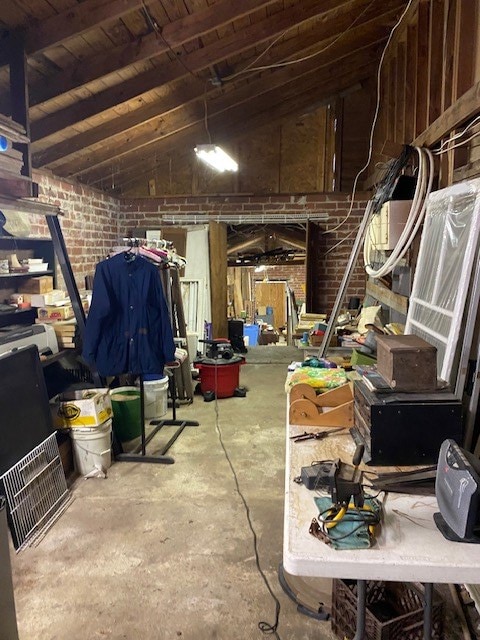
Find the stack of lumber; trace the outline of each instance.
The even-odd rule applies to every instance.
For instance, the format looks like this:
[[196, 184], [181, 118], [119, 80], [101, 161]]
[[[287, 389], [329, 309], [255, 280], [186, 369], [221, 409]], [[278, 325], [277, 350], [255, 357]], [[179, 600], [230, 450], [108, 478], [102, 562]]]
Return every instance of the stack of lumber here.
[[6, 151], [0, 152], [0, 176], [4, 178], [18, 178], [21, 174], [23, 166], [23, 156], [21, 152], [9, 147]]
[[76, 320], [73, 318], [68, 320], [52, 322], [51, 325], [55, 331], [59, 348], [61, 349], [76, 348], [75, 340], [77, 325]]

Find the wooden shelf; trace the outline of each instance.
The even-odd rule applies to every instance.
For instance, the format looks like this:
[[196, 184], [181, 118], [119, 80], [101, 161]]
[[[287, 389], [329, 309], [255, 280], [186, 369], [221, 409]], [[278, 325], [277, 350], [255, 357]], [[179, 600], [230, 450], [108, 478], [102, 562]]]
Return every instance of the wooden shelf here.
[[13, 309], [9, 311], [0, 312], [0, 319], [3, 317], [8, 316], [13, 314], [16, 315], [29, 312], [34, 308], [30, 307], [29, 308], [23, 309]]
[[34, 272], [11, 273], [0, 274], [0, 278], [25, 277], [27, 276], [31, 277], [47, 275], [52, 275], [53, 271], [49, 270], [48, 271]]
[[78, 354], [78, 350], [75, 348], [70, 349], [61, 349], [58, 353], [48, 356], [40, 356], [40, 360], [43, 367], [45, 367], [69, 355]]

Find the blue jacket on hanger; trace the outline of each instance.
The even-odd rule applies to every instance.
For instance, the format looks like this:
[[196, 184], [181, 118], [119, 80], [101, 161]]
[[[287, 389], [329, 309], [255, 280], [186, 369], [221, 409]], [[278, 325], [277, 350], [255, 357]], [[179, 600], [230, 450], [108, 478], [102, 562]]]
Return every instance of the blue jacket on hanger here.
[[162, 374], [165, 363], [174, 361], [175, 347], [171, 324], [160, 278], [157, 268], [142, 257], [126, 253], [120, 253], [98, 264], [95, 272], [92, 301], [86, 324], [82, 355], [89, 364], [95, 364], [100, 376], [112, 376], [126, 373], [139, 374]]

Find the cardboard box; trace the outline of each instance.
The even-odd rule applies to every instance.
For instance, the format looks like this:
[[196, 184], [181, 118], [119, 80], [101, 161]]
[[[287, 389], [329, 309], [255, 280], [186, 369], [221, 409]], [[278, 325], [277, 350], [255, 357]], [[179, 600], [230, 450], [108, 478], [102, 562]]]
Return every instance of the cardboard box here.
[[55, 289], [51, 291], [46, 293], [36, 294], [24, 292], [19, 292], [19, 295], [22, 295], [24, 302], [29, 302], [32, 307], [43, 307], [64, 301], [67, 295], [63, 291]]
[[41, 307], [37, 308], [37, 318], [43, 322], [49, 322], [59, 320], [66, 320], [74, 317], [74, 312], [71, 303], [63, 306], [54, 306], [56, 305]]
[[97, 426], [101, 424], [112, 417], [112, 406], [108, 387], [98, 389], [88, 389], [69, 392], [55, 396], [50, 402], [51, 413], [54, 427], [59, 429], [89, 427]]
[[50, 292], [54, 289], [53, 280], [53, 276], [39, 276], [41, 277], [30, 278], [26, 280], [22, 283], [22, 293], [42, 294]]

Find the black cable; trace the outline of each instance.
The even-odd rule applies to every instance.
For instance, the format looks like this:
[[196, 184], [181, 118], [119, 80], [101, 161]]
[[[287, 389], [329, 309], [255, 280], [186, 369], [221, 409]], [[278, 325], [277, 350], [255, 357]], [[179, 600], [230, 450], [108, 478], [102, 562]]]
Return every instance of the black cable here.
[[[356, 508], [355, 512], [343, 517], [337, 521], [333, 519], [325, 519], [323, 516], [333, 510], [331, 506], [318, 514], [318, 522], [322, 524], [325, 534], [333, 541], [341, 541], [353, 535], [362, 528], [372, 526], [377, 526], [380, 522], [380, 514], [376, 512], [360, 508]], [[359, 525], [350, 531], [343, 535], [339, 536], [332, 535], [332, 529], [335, 527], [328, 527], [325, 525], [333, 523], [337, 524], [341, 522], [359, 522]]]
[[144, 2], [142, 2], [143, 6], [142, 11], [147, 22], [155, 33], [163, 42], [167, 47], [170, 52], [180, 63], [190, 75], [196, 79], [197, 81], [202, 82], [201, 78], [196, 75], [183, 61], [181, 57], [173, 50], [170, 44], [163, 35], [162, 30], [154, 18], [153, 18]]
[[251, 519], [250, 508], [243, 493], [240, 488], [238, 477], [227, 450], [224, 444], [219, 422], [218, 400], [217, 396], [218, 392], [217, 373], [218, 365], [214, 364], [215, 378], [215, 425], [218, 438], [226, 459], [230, 467], [235, 484], [237, 493], [240, 497], [244, 507], [248, 524], [253, 537], [253, 545], [256, 567], [267, 589], [275, 603], [275, 620], [273, 624], [263, 621], [258, 622], [258, 627], [262, 633], [269, 635], [273, 635], [277, 640], [281, 640], [277, 630], [279, 623], [279, 619], [281, 608], [280, 602], [274, 593], [266, 576], [261, 566], [258, 549], [258, 538]]
[[376, 187], [375, 193], [372, 199], [374, 213], [378, 213], [385, 202], [390, 199], [394, 189], [397, 180], [404, 170], [409, 160], [412, 153], [412, 147], [405, 145], [399, 157], [389, 162], [385, 174]]

